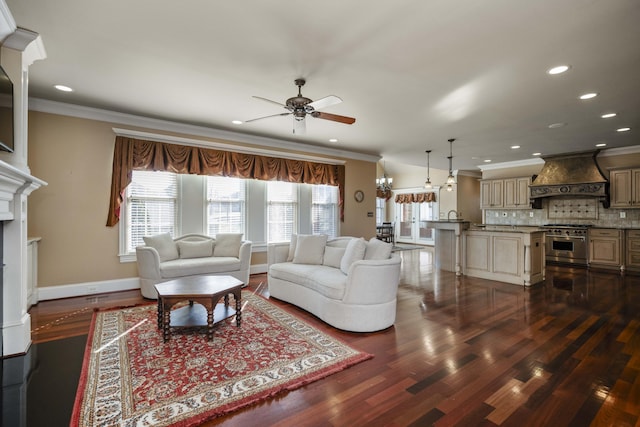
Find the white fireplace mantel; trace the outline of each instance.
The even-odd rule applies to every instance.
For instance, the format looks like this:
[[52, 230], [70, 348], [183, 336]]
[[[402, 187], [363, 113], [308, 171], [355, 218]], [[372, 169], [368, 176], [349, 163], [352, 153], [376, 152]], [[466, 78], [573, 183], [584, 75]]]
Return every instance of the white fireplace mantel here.
[[1, 160], [0, 161], [0, 221], [15, 219], [16, 211], [14, 204], [21, 194], [27, 196], [35, 190], [48, 184], [46, 182], [35, 177]]

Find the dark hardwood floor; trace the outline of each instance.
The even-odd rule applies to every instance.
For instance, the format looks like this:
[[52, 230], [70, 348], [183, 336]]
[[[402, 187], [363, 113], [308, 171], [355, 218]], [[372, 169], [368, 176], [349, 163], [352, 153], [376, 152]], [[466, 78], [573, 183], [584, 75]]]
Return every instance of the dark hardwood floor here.
[[[397, 320], [395, 326], [382, 332], [361, 334], [335, 330], [304, 311], [279, 301], [273, 302], [298, 314], [308, 322], [359, 349], [374, 354], [374, 358], [324, 379], [212, 421], [206, 425], [243, 426], [426, 426], [430, 425], [491, 426], [640, 426], [640, 276], [548, 265], [545, 283], [528, 289], [513, 285], [465, 277], [457, 278], [453, 273], [434, 271], [431, 250], [403, 251], [402, 279], [398, 294]], [[86, 339], [76, 338], [81, 343], [71, 345], [70, 338], [86, 336], [94, 308], [130, 305], [145, 302], [136, 290], [102, 295], [42, 302], [31, 309], [34, 342], [36, 347], [54, 341], [69, 342], [68, 346], [59, 346], [57, 352], [75, 352], [69, 360], [79, 372], [77, 352], [81, 356]], [[249, 289], [268, 295], [265, 274], [252, 276]], [[38, 401], [29, 400], [28, 413], [41, 411]]]

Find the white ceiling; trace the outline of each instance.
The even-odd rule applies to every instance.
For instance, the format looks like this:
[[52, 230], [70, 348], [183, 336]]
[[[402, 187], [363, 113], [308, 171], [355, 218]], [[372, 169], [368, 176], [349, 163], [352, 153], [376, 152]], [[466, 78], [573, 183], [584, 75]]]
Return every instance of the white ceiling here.
[[[530, 159], [533, 153], [553, 154], [594, 149], [596, 143], [605, 142], [608, 148], [640, 145], [640, 2], [636, 0], [432, 0], [291, 2], [279, 0], [209, 1], [107, 0], [6, 0], [17, 25], [41, 34], [48, 57], [30, 67], [30, 96], [110, 110], [382, 156], [388, 162], [426, 166], [425, 150], [431, 149], [431, 167], [448, 169], [449, 138], [458, 138], [453, 145], [454, 169], [475, 169], [489, 158], [493, 163]], [[314, 100], [331, 94], [340, 96], [344, 102], [323, 111], [357, 118], [353, 126], [309, 117], [305, 136], [292, 135], [292, 117], [277, 117], [240, 125], [231, 124], [232, 119], [246, 120], [286, 111], [275, 105], [251, 97], [258, 96], [282, 102], [298, 93], [293, 81], [300, 76], [308, 80], [301, 93]], [[559, 64], [570, 64], [569, 72], [551, 77], [546, 70]], [[594, 100], [582, 101], [577, 97], [586, 92], [600, 93]], [[55, 83], [73, 87], [71, 94], [54, 90]], [[614, 119], [602, 119], [599, 115], [612, 111], [619, 113]], [[548, 129], [549, 123], [567, 123], [563, 128]], [[633, 128], [628, 133], [615, 132], [624, 125]]]

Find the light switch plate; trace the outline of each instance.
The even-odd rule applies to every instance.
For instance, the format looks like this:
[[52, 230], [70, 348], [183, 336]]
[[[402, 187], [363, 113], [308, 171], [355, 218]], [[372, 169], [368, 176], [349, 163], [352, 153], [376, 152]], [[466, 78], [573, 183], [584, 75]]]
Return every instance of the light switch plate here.
[[626, 212], [622, 211], [620, 213], [620, 218], [626, 218]]

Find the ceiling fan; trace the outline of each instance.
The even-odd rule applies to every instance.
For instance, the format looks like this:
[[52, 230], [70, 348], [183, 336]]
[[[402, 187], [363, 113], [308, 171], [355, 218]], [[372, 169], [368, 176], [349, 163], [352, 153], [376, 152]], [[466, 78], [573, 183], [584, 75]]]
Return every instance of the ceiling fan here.
[[289, 111], [244, 121], [248, 123], [272, 117], [292, 115], [294, 119], [293, 134], [300, 134], [304, 133], [306, 127], [305, 122], [306, 115], [317, 118], [334, 121], [346, 124], [353, 124], [356, 119], [350, 117], [317, 111], [317, 110], [341, 103], [342, 99], [334, 95], [330, 95], [315, 101], [301, 95], [301, 88], [306, 83], [305, 79], [295, 79], [294, 83], [298, 88], [298, 95], [290, 98], [286, 100], [285, 104], [265, 98], [257, 96], [252, 97], [275, 104], [285, 108]]

